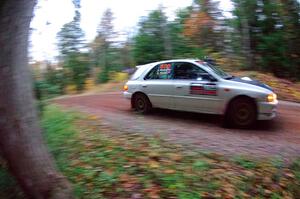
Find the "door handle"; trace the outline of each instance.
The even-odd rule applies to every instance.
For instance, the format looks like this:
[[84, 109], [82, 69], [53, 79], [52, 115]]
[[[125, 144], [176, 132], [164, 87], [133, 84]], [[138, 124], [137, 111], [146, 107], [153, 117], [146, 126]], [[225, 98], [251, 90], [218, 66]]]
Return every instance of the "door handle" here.
[[178, 85], [174, 87], [178, 88], [182, 88], [182, 86], [180, 85]]
[[144, 87], [144, 88], [148, 86], [144, 84], [144, 85], [141, 86]]
[[214, 83], [207, 83], [204, 85], [215, 86], [217, 85]]

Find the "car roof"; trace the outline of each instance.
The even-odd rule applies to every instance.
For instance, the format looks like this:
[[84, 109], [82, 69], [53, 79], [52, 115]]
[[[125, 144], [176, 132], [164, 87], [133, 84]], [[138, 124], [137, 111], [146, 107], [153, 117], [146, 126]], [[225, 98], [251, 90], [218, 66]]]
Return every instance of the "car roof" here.
[[172, 62], [193, 62], [201, 60], [199, 59], [174, 59], [170, 60], [166, 60], [154, 62], [142, 65], [135, 66], [138, 68], [148, 66], [156, 65], [161, 63]]

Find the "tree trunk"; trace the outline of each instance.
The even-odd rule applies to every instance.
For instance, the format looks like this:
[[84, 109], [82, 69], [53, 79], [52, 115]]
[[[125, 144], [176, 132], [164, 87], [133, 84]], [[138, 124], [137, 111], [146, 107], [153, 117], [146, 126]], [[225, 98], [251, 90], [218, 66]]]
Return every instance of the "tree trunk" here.
[[163, 7], [161, 7], [160, 10], [161, 14], [160, 25], [162, 31], [162, 35], [164, 48], [164, 58], [167, 59], [171, 59], [172, 57], [172, 46], [171, 42], [170, 33], [168, 29], [167, 23], [167, 19], [162, 18], [164, 17]]
[[28, 65], [28, 47], [29, 27], [35, 3], [35, 0], [0, 0], [0, 7], [0, 81], [0, 147], [1, 153], [8, 163], [9, 169], [29, 198], [72, 198], [70, 185], [67, 181], [61, 174], [57, 172], [52, 158], [43, 142], [41, 131], [38, 121], [37, 113], [32, 90], [32, 83], [31, 74]]
[[245, 17], [244, 16], [241, 20], [242, 26], [242, 33], [243, 47], [243, 51], [244, 55], [246, 58], [247, 69], [253, 69], [253, 57], [251, 48], [251, 44], [250, 31], [248, 21], [249, 20]]
[[246, 59], [247, 69], [253, 69], [253, 56], [251, 47], [251, 43], [250, 30], [248, 19], [246, 15], [245, 6], [243, 2], [244, 1], [242, 1], [239, 6], [242, 11], [243, 15], [241, 17], [242, 39], [242, 45], [243, 53]]

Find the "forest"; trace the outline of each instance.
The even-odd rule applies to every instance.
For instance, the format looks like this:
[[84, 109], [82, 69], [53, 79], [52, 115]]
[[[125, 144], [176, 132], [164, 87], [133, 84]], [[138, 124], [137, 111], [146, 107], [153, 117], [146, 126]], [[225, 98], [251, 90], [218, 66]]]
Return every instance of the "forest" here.
[[300, 3], [296, 0], [233, 0], [233, 9], [229, 16], [225, 17], [218, 1], [206, 0], [194, 0], [193, 4], [174, 13], [175, 18], [171, 20], [167, 18], [164, 6], [160, 6], [155, 10], [151, 11], [147, 16], [141, 17], [133, 34], [128, 34], [125, 41], [119, 41], [120, 34], [114, 30], [114, 10], [108, 9], [104, 12], [97, 29], [97, 35], [91, 43], [84, 40], [84, 32], [80, 26], [81, 15], [80, 10], [80, 0], [73, 1], [75, 9], [73, 20], [65, 24], [57, 34], [58, 48], [60, 53], [57, 64], [48, 63], [46, 74], [37, 76], [36, 87], [50, 95], [64, 94], [69, 89], [79, 91], [85, 90], [86, 81], [93, 81], [97, 83], [104, 83], [113, 78], [111, 73], [130, 69], [138, 65], [161, 60], [183, 58], [202, 58], [206, 56], [213, 58], [220, 67], [226, 70], [233, 71], [248, 70], [263, 73], [268, 72], [278, 77], [296, 81], [300, 80]]
[[[45, 102], [46, 106], [37, 115], [36, 104], [33, 94], [31, 72], [28, 66], [28, 53], [30, 24], [36, 0], [5, 0], [0, 2], [0, 79], [0, 198], [41, 198], [45, 199], [100, 198], [282, 198], [300, 198], [299, 121], [299, 104], [280, 101], [279, 111], [280, 115], [272, 124], [258, 125], [252, 130], [231, 130], [214, 126], [220, 118], [203, 115], [191, 115], [187, 117], [169, 112], [146, 117], [103, 105], [102, 110], [97, 103], [90, 107], [76, 106], [82, 110], [64, 108], [53, 100], [42, 100], [73, 91], [77, 93], [86, 90], [87, 85], [95, 83], [103, 84], [114, 79], [116, 73], [128, 74], [138, 65], [166, 59], [212, 57], [222, 69], [230, 72], [251, 71], [261, 75], [270, 74], [287, 81], [281, 89], [300, 98], [300, 92], [295, 92], [296, 83], [300, 78], [300, 4], [298, 0], [233, 0], [233, 9], [230, 16], [225, 16], [217, 1], [207, 0], [194, 0], [191, 6], [176, 11], [174, 19], [168, 19], [164, 6], [159, 6], [141, 18], [133, 33], [126, 35], [126, 41], [119, 42], [120, 33], [114, 30], [114, 10], [108, 9], [104, 12], [97, 29], [97, 36], [90, 42], [85, 41], [85, 34], [81, 26], [81, 11], [80, 0], [73, 0], [74, 8], [74, 18], [63, 26], [57, 34], [57, 43], [59, 51], [57, 62], [45, 61], [46, 65], [44, 71], [38, 70], [38, 63], [31, 64], [34, 77], [35, 94], [41, 104]], [[84, 97], [96, 102], [105, 101], [105, 95], [61, 97], [69, 102], [79, 97], [82, 104], [89, 105], [94, 103], [85, 103]], [[109, 103], [121, 106], [122, 101], [115, 101], [120, 93], [106, 94]], [[124, 110], [129, 111], [130, 106], [126, 104]], [[269, 76], [264, 76], [267, 82]], [[202, 148], [196, 148], [202, 144]]]

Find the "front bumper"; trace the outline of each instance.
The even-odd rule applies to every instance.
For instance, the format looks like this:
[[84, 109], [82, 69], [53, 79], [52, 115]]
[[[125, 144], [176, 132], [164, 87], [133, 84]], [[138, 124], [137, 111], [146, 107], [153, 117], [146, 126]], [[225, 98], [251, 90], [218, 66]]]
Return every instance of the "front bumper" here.
[[123, 94], [124, 97], [128, 99], [131, 99], [132, 95], [133, 94], [126, 91], [124, 91]]
[[271, 103], [269, 102], [258, 102], [258, 120], [270, 120], [277, 116], [277, 108], [278, 102], [276, 99], [276, 101]]

